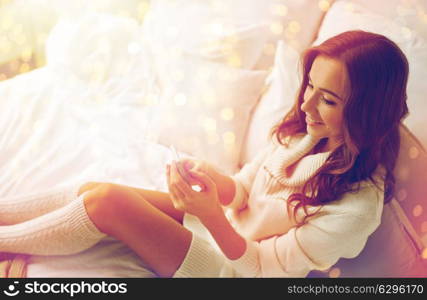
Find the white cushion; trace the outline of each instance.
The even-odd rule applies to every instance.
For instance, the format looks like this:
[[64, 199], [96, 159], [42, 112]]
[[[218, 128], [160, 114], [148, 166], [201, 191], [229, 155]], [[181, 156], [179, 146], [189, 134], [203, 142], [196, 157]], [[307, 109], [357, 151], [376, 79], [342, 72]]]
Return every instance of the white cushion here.
[[250, 121], [240, 161], [241, 165], [251, 161], [257, 154], [260, 150], [267, 146], [270, 139], [270, 132], [273, 126], [279, 122], [292, 107], [295, 101], [296, 94], [300, 83], [298, 76], [298, 70], [299, 54], [291, 47], [286, 45], [284, 41], [279, 41], [275, 57], [274, 69], [266, 81], [265, 91], [255, 109]]
[[[386, 5], [383, 1], [361, 0], [353, 0], [351, 3], [349, 0], [335, 0], [335, 2], [342, 1], [346, 1], [347, 9], [351, 10], [354, 9], [353, 2], [367, 9], [372, 13], [383, 16], [391, 20], [393, 20], [407, 28], [415, 31], [426, 39], [427, 37], [427, 1], [423, 0], [412, 0], [408, 1], [396, 0], [387, 0]], [[402, 27], [403, 33], [407, 30]]]
[[142, 49], [141, 28], [135, 20], [128, 18], [119, 17], [107, 14], [93, 13], [87, 13], [76, 19], [65, 18], [58, 22], [52, 30], [47, 40], [46, 46], [47, 62], [48, 66], [55, 66], [66, 69], [72, 72], [82, 80], [86, 82], [103, 82], [113, 77], [119, 77], [132, 72], [136, 64], [141, 68], [142, 64], [141, 60], [143, 52]]
[[160, 100], [155, 109], [150, 128], [150, 138], [155, 141], [164, 145], [173, 145], [178, 150], [201, 159], [207, 160], [226, 172], [231, 173], [236, 171], [244, 137], [247, 127], [251, 111], [258, 100], [267, 72], [263, 71], [247, 70], [232, 68], [222, 64], [211, 62], [189, 55], [181, 58], [180, 63], [182, 77], [177, 80], [168, 80], [161, 90]]
[[182, 51], [203, 57], [210, 60], [250, 69], [268, 69], [273, 64], [274, 50], [277, 40], [283, 39], [289, 44], [300, 50], [309, 45], [314, 39], [321, 19], [326, 12], [319, 7], [318, 1], [306, 0], [213, 0], [209, 1], [189, 0], [151, 0], [150, 9], [144, 18], [144, 34], [153, 50], [160, 59], [156, 62], [160, 65], [162, 74], [169, 73], [168, 64], [177, 58], [177, 52]]
[[384, 35], [394, 41], [402, 50], [405, 54], [409, 62], [409, 66], [410, 70], [407, 90], [408, 98], [409, 114], [404, 123], [421, 142], [425, 146], [427, 146], [427, 134], [425, 130], [425, 116], [427, 116], [427, 107], [425, 100], [426, 91], [427, 91], [424, 80], [427, 76], [427, 36], [422, 36], [420, 32], [416, 31], [417, 28], [409, 28], [415, 22], [409, 22], [410, 18], [392, 18], [372, 12], [369, 6], [363, 6], [358, 4], [354, 1], [346, 1], [342, 0], [334, 3], [325, 17], [319, 32], [318, 39], [313, 43], [316, 45], [333, 36], [345, 31], [358, 29], [373, 32]]

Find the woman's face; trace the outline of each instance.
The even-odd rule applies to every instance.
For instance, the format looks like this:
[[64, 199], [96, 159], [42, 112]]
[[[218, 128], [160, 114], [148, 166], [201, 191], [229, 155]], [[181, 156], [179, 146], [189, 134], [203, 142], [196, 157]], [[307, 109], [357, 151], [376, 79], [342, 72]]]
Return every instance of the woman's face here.
[[328, 138], [327, 151], [331, 151], [333, 147], [342, 143], [343, 137], [343, 111], [345, 103], [350, 91], [350, 87], [347, 72], [344, 64], [338, 60], [320, 55], [315, 58], [308, 76], [309, 81], [304, 94], [304, 101], [301, 107], [302, 111], [306, 113], [307, 133], [315, 137], [322, 138]]

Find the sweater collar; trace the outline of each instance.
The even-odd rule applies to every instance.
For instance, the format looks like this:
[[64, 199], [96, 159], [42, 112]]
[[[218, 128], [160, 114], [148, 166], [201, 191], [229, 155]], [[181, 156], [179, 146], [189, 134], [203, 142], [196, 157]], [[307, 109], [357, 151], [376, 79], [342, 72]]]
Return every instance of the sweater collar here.
[[[291, 141], [291, 143], [288, 147], [281, 145], [279, 146], [269, 160], [265, 163], [265, 169], [282, 184], [288, 186], [301, 186], [323, 165], [331, 152], [327, 152], [305, 155], [310, 152], [319, 141], [320, 140], [307, 134], [302, 137], [296, 138], [296, 141]], [[300, 160], [296, 167], [290, 176], [287, 176], [286, 172], [286, 168], [298, 161]]]

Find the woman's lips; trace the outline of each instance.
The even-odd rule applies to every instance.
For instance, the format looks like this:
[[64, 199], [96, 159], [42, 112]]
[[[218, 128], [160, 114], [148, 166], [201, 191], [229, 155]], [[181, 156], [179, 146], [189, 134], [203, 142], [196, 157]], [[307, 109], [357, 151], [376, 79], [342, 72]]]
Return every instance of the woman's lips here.
[[306, 123], [310, 126], [321, 125], [324, 123], [316, 121], [310, 118], [311, 117], [306, 117]]

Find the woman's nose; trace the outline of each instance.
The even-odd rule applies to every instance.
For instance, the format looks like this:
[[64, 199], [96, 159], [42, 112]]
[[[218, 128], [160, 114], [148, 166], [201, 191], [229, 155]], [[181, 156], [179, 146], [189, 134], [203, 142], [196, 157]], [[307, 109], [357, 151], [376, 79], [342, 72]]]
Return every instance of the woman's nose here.
[[311, 95], [304, 97], [304, 101], [301, 106], [301, 110], [305, 112], [307, 112], [313, 110], [317, 108], [317, 98], [315, 94], [316, 93], [311, 93]]

